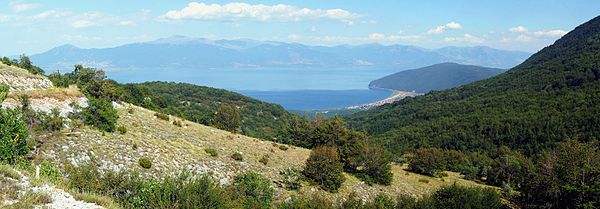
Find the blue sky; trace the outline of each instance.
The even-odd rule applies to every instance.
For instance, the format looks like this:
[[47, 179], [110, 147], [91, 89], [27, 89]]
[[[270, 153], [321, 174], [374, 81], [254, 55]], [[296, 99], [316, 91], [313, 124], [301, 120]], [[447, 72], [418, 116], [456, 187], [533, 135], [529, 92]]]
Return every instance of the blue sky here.
[[191, 1], [175, 0], [153, 1], [131, 0], [73, 1], [59, 0], [52, 1], [18, 0], [0, 2], [0, 36], [3, 40], [0, 55], [30, 54], [42, 52], [54, 47], [67, 43], [86, 48], [98, 48], [111, 47], [134, 42], [142, 42], [177, 35], [215, 39], [231, 39], [244, 38], [301, 43], [315, 45], [328, 45], [372, 43], [413, 45], [429, 48], [437, 48], [445, 46], [470, 46], [481, 45], [504, 49], [534, 52], [551, 43], [578, 25], [600, 14], [600, 0], [541, 1], [525, 0], [484, 1], [476, 0], [434, 1], [333, 1], [313, 0], [291, 1]]

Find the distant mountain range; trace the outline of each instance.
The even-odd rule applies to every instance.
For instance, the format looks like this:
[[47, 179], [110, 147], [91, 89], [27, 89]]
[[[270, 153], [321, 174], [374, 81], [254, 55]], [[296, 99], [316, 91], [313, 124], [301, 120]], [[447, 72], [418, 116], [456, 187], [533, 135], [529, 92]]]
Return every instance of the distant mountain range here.
[[253, 67], [353, 67], [368, 66], [386, 68], [415, 68], [444, 62], [448, 62], [504, 68], [511, 68], [524, 60], [531, 54], [525, 52], [500, 50], [487, 47], [447, 47], [433, 50], [414, 46], [369, 44], [353, 46], [346, 45], [334, 46], [312, 46], [295, 43], [250, 40], [246, 39], [230, 40], [213, 40], [175, 36], [149, 42], [128, 44], [112, 48], [92, 49], [84, 49], [69, 45], [65, 45], [54, 48], [46, 52], [30, 56], [31, 60], [37, 65], [49, 70], [71, 70], [73, 65], [77, 64], [109, 70], [118, 69], [167, 69], [171, 70], [184, 69], [234, 68]]
[[420, 93], [426, 93], [432, 90], [441, 90], [456, 87], [461, 85], [488, 78], [506, 71], [504, 69], [483, 67], [471, 65], [463, 65], [455, 63], [442, 63], [421, 68], [402, 71], [373, 81], [369, 84], [369, 88], [376, 89], [389, 89], [409, 92], [414, 91]]

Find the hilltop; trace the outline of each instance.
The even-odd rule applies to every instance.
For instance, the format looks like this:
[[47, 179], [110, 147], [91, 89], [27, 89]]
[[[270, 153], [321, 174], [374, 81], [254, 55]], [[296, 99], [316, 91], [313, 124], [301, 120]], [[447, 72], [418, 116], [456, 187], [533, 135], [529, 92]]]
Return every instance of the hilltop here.
[[426, 93], [433, 90], [442, 90], [455, 87], [494, 76], [505, 71], [497, 68], [491, 68], [469, 65], [463, 65], [455, 63], [441, 63], [421, 68], [401, 71], [370, 82], [369, 88], [380, 89], [389, 89], [408, 92], [413, 92]]

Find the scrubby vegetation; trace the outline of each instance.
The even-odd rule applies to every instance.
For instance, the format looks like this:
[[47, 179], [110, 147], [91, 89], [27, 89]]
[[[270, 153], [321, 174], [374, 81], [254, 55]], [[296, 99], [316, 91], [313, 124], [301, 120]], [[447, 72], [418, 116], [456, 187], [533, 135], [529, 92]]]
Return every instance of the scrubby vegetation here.
[[241, 153], [237, 153], [237, 152], [233, 154], [232, 153], [231, 158], [237, 161], [243, 161], [243, 155]]
[[389, 185], [392, 179], [391, 166], [390, 168], [391, 157], [386, 150], [380, 147], [376, 142], [369, 140], [368, 136], [363, 132], [348, 129], [343, 119], [336, 116], [331, 119], [325, 119], [321, 117], [317, 117], [311, 121], [304, 120], [297, 117], [293, 117], [289, 125], [285, 129], [286, 142], [300, 146], [311, 148], [322, 146], [329, 146], [335, 148], [345, 171], [353, 174], [370, 184], [378, 184]]

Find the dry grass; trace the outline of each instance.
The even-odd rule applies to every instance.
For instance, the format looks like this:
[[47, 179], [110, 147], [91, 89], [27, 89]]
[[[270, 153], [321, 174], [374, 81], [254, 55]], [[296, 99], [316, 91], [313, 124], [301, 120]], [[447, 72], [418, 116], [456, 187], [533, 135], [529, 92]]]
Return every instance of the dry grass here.
[[[210, 173], [218, 180], [228, 179], [230, 183], [233, 176], [241, 172], [250, 171], [258, 172], [277, 182], [283, 179], [279, 172], [289, 168], [302, 169], [310, 153], [308, 149], [291, 146], [286, 150], [279, 149], [281, 144], [265, 141], [212, 128], [173, 117], [172, 119], [184, 121], [187, 126], [181, 127], [174, 126], [169, 122], [155, 117], [154, 112], [136, 106], [126, 105], [118, 109], [120, 117], [117, 124], [127, 127], [127, 134], [111, 133], [104, 134], [90, 127], [75, 130], [71, 133], [46, 138], [40, 137], [41, 145], [36, 157], [39, 161], [45, 159], [52, 161], [81, 164], [93, 159], [104, 169], [121, 170], [119, 169], [135, 170], [144, 174], [157, 177], [174, 174], [186, 170], [202, 173]], [[299, 191], [288, 191], [283, 188], [276, 187], [277, 199], [284, 199], [297, 193], [311, 195], [315, 192], [328, 198], [338, 198], [347, 196], [350, 192], [356, 192], [362, 197], [372, 197], [381, 192], [394, 196], [401, 194], [406, 194], [418, 197], [431, 193], [443, 185], [449, 185], [455, 182], [462, 185], [479, 185], [474, 182], [462, 179], [459, 174], [450, 172], [442, 179], [425, 176], [405, 171], [406, 166], [392, 165], [394, 178], [391, 186], [369, 186], [353, 176], [347, 174], [347, 179], [338, 193], [332, 194], [319, 190], [317, 186], [310, 185], [306, 182], [302, 182], [303, 186]], [[137, 164], [137, 160], [141, 157], [147, 157], [154, 163], [151, 169], [141, 169]], [[241, 153], [244, 161], [237, 161], [229, 157], [235, 153]], [[217, 156], [208, 155], [205, 149], [214, 149], [218, 152]], [[261, 162], [264, 156], [269, 156], [267, 165]], [[429, 183], [423, 183], [421, 179], [426, 179]]]
[[11, 92], [8, 96], [9, 99], [13, 99], [17, 101], [19, 100], [20, 96], [24, 95], [28, 95], [32, 99], [37, 99], [52, 98], [63, 101], [69, 99], [78, 98], [84, 96], [78, 89], [74, 88], [49, 88], [51, 89], [41, 90], [21, 91], [15, 92]]
[[46, 193], [32, 192], [27, 192], [24, 197], [22, 197], [19, 201], [14, 204], [7, 206], [5, 206], [5, 208], [12, 209], [35, 208], [36, 205], [37, 206], [52, 203], [52, 199], [50, 195]]
[[73, 191], [69, 191], [70, 195], [71, 193], [75, 199], [79, 201], [83, 201], [89, 203], [93, 203], [108, 209], [119, 209], [120, 207], [119, 205], [110, 198], [108, 197], [95, 194], [85, 193], [81, 193]]
[[20, 77], [33, 78], [44, 78], [44, 76], [40, 75], [34, 75], [30, 73], [26, 70], [21, 68], [18, 68], [13, 66], [9, 66], [2, 63], [0, 63], [0, 74], [6, 74]]

